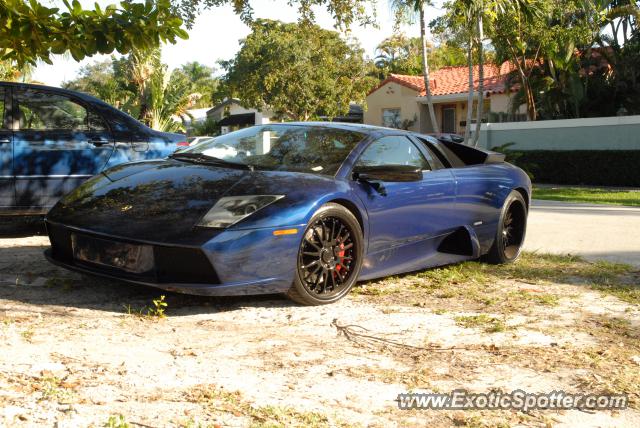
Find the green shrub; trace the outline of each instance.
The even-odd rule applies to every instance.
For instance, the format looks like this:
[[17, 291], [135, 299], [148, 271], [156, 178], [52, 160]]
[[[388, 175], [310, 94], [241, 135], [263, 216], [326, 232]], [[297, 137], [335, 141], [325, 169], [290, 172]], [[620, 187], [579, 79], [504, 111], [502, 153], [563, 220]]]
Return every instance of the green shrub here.
[[199, 123], [194, 123], [191, 130], [189, 132], [189, 136], [216, 136], [220, 134], [220, 126], [218, 126], [217, 122], [208, 118], [204, 121]]

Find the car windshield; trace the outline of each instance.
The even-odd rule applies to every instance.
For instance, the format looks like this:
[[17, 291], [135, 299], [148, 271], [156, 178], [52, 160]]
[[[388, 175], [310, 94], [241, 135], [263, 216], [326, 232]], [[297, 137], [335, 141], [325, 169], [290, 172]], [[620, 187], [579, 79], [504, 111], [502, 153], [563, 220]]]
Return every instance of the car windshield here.
[[365, 134], [341, 129], [317, 126], [285, 125], [263, 125], [244, 129], [201, 142], [176, 154], [197, 154], [259, 169], [311, 173], [329, 175], [335, 174], [349, 153], [363, 138]]

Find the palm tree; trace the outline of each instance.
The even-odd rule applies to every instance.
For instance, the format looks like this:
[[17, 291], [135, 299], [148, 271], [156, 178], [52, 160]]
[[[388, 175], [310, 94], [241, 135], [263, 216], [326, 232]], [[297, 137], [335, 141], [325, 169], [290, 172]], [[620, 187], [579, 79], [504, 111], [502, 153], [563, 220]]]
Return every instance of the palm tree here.
[[394, 12], [398, 22], [413, 22], [416, 12], [419, 17], [422, 59], [422, 66], [427, 103], [430, 119], [434, 132], [439, 133], [439, 127], [436, 119], [434, 106], [433, 104], [429, 79], [429, 70], [427, 46], [426, 32], [425, 7], [431, 4], [431, 0], [391, 0], [391, 8]]
[[[476, 146], [478, 145], [482, 121], [484, 98], [484, 54], [483, 43], [484, 35], [483, 26], [484, 4], [483, 0], [472, 0], [473, 7], [473, 11], [475, 14], [477, 33], [478, 65], [478, 97], [476, 113], [476, 125], [473, 137], [473, 145]], [[471, 86], [470, 91], [473, 89]]]
[[469, 91], [468, 93], [467, 104], [465, 128], [464, 141], [465, 144], [470, 144], [470, 134], [472, 118], [473, 109], [472, 108], [473, 104], [474, 92], [473, 59], [473, 40], [472, 36], [469, 36], [467, 56], [468, 76]]
[[[492, 0], [485, 4], [485, 0], [457, 0], [451, 4], [453, 15], [463, 18], [466, 27], [464, 31], [468, 33], [469, 43], [468, 48], [469, 84], [469, 91], [467, 117], [467, 125], [465, 131], [465, 143], [477, 146], [479, 139], [482, 121], [484, 102], [484, 48], [483, 44], [484, 38], [484, 20], [486, 19], [487, 5], [491, 8], [494, 16], [503, 13], [507, 8], [523, 14], [528, 20], [537, 14], [538, 6], [529, 0]], [[476, 109], [476, 124], [472, 142], [469, 137], [473, 95], [473, 82], [472, 51], [474, 35], [478, 53], [478, 99]]]
[[138, 119], [144, 122], [149, 122], [149, 106], [148, 101], [150, 97], [149, 90], [149, 82], [154, 74], [162, 67], [161, 58], [161, 53], [160, 49], [144, 50], [139, 50], [135, 49], [129, 56], [128, 79], [134, 84], [137, 89], [138, 104], [139, 110], [138, 115]]
[[164, 131], [177, 131], [183, 129], [183, 124], [174, 119], [179, 118], [184, 121], [188, 109], [198, 101], [201, 95], [193, 93], [193, 83], [181, 72], [168, 73], [166, 64], [162, 64], [160, 49], [148, 51], [133, 51], [129, 58], [128, 77], [137, 89], [138, 106], [139, 110], [138, 115], [139, 119], [154, 129]]
[[[469, 91], [468, 92], [466, 122], [464, 140], [465, 144], [473, 145], [477, 145], [481, 123], [481, 118], [483, 113], [484, 59], [482, 42], [483, 38], [483, 27], [482, 23], [483, 9], [483, 0], [455, 0], [447, 4], [448, 12], [444, 21], [440, 22], [448, 28], [455, 28], [455, 33], [459, 40], [465, 40], [467, 47], [467, 58]], [[474, 65], [473, 56], [474, 46], [477, 46], [479, 60], [478, 63], [478, 102], [476, 108], [476, 128], [473, 134], [473, 139], [471, 136], [471, 130], [473, 115], [474, 85]]]
[[199, 97], [199, 94], [190, 93], [192, 86], [191, 82], [180, 73], [175, 72], [168, 75], [165, 64], [155, 71], [151, 78], [149, 83], [150, 95], [148, 102], [149, 108], [148, 115], [148, 122], [150, 127], [157, 130], [171, 132], [175, 132], [184, 129], [183, 123], [176, 121], [177, 117], [184, 122], [185, 117], [189, 116], [187, 109], [196, 103]]
[[474, 68], [473, 53], [475, 41], [474, 14], [474, 9], [471, 5], [472, 0], [455, 2], [452, 6], [453, 10], [449, 19], [461, 23], [460, 28], [462, 28], [462, 34], [460, 34], [461, 39], [466, 39], [467, 43], [467, 56], [468, 78], [469, 91], [468, 92], [464, 140], [464, 144], [471, 145], [471, 126], [473, 115], [474, 83]]

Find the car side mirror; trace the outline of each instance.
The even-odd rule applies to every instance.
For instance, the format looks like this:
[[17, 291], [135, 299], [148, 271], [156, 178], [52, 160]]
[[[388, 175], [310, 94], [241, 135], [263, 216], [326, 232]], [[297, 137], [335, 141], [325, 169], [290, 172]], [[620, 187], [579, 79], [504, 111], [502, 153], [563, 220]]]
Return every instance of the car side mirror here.
[[422, 170], [418, 167], [407, 165], [385, 165], [383, 166], [356, 166], [353, 170], [353, 177], [357, 180], [367, 182], [374, 182], [378, 181], [383, 182], [412, 182], [421, 181], [423, 177]]

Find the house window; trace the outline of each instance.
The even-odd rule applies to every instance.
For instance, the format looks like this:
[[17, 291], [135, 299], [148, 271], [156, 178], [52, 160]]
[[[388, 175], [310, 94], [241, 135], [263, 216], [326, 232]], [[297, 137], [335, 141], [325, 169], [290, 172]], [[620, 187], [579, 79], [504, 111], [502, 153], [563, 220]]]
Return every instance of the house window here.
[[402, 123], [400, 114], [401, 110], [398, 108], [394, 108], [392, 109], [382, 109], [382, 126], [392, 128], [401, 128]]

